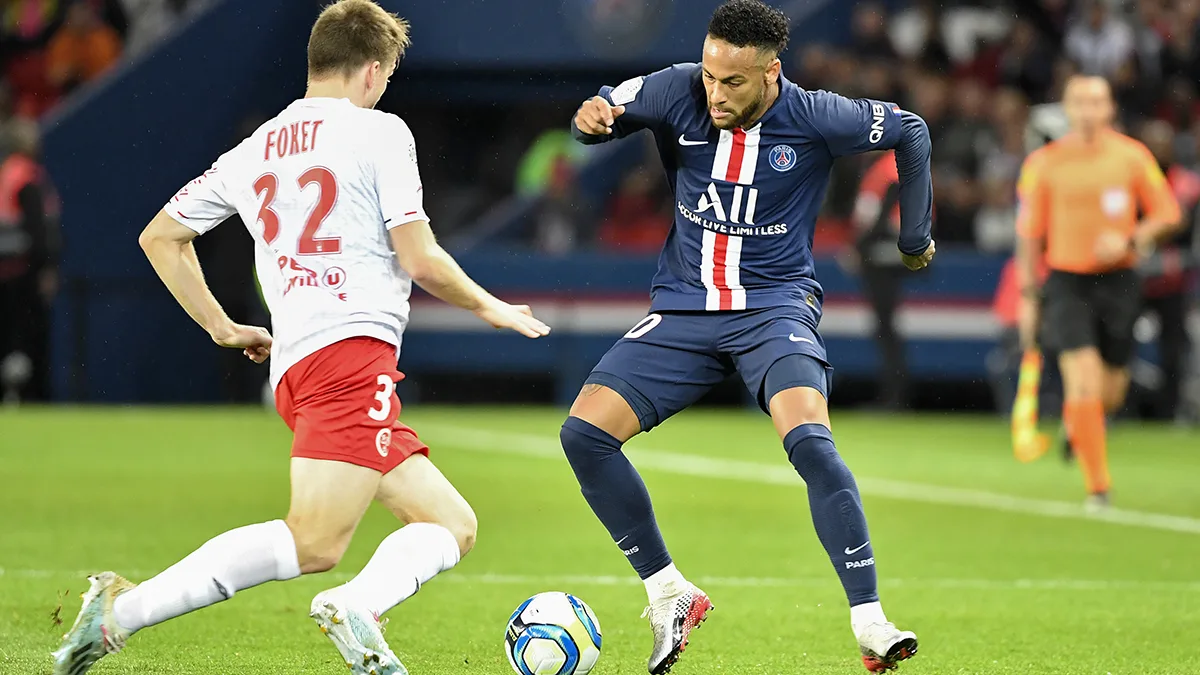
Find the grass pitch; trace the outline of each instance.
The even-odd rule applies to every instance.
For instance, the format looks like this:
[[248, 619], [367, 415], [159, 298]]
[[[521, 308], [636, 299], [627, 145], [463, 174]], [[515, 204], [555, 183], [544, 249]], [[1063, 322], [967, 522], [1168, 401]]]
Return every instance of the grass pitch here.
[[[1200, 621], [1200, 435], [1166, 428], [1119, 425], [1109, 437], [1118, 510], [1107, 521], [1084, 518], [1079, 472], [1051, 457], [1023, 466], [1010, 457], [1006, 423], [994, 419], [934, 416], [891, 418], [837, 415], [834, 436], [862, 485], [888, 618], [919, 633], [922, 652], [899, 672], [917, 674], [1189, 675], [1200, 672], [1194, 652]], [[49, 653], [77, 610], [86, 572], [112, 569], [140, 581], [172, 563], [224, 529], [283, 516], [287, 505], [288, 430], [273, 414], [252, 409], [98, 409], [0, 411], [0, 673], [49, 673]], [[645, 600], [641, 585], [588, 509], [556, 444], [562, 412], [550, 409], [411, 408], [404, 417], [433, 448], [433, 458], [473, 505], [481, 521], [478, 547], [460, 566], [390, 613], [389, 641], [414, 675], [510, 673], [502, 651], [504, 622], [520, 600], [542, 590], [567, 590], [585, 599], [600, 617], [605, 640], [598, 675], [644, 673], [651, 634], [639, 614]], [[681, 570], [708, 591], [717, 607], [673, 672], [691, 674], [813, 675], [861, 672], [842, 591], [811, 528], [802, 484], [789, 467], [769, 421], [758, 413], [702, 410], [681, 416], [629, 446], [654, 498], [664, 535]], [[312, 595], [353, 575], [396, 522], [373, 507], [342, 564], [332, 573], [242, 591], [230, 601], [137, 634], [123, 652], [96, 666], [96, 674], [314, 674], [346, 672], [336, 653], [305, 615]], [[61, 598], [63, 627], [52, 619]]]

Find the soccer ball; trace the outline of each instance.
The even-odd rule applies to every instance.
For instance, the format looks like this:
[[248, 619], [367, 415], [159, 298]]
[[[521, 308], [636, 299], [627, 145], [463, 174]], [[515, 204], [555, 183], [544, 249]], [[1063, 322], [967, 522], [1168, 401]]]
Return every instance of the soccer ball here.
[[506, 653], [513, 668], [519, 675], [585, 675], [593, 669], [599, 657], [602, 639], [599, 621], [593, 612], [582, 600], [563, 592], [545, 592], [534, 596], [523, 602], [510, 617], [506, 633]]

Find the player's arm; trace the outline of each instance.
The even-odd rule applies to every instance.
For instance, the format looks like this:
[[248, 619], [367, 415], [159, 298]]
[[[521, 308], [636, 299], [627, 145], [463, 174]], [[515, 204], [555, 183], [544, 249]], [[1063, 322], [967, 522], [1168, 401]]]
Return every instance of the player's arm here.
[[1049, 221], [1049, 193], [1040, 168], [1041, 156], [1036, 153], [1027, 158], [1021, 170], [1017, 188], [1019, 201], [1016, 248], [1015, 252], [1017, 280], [1020, 294], [1018, 323], [1023, 346], [1029, 348], [1034, 346], [1040, 306], [1040, 285], [1039, 264], [1044, 252], [1044, 244]]
[[157, 274], [184, 310], [221, 346], [244, 349], [246, 356], [260, 364], [269, 356], [272, 340], [268, 332], [263, 328], [239, 325], [228, 316], [212, 294], [205, 281], [193, 243], [199, 232], [180, 223], [165, 210], [161, 210], [140, 234], [139, 243]]
[[670, 93], [674, 78], [686, 77], [672, 67], [651, 74], [630, 79], [615, 87], [605, 86], [600, 89], [599, 93], [583, 103], [572, 118], [571, 129], [574, 139], [585, 144], [597, 144], [616, 138], [622, 138], [639, 130], [658, 126], [668, 113]]
[[865, 99], [851, 99], [823, 91], [810, 93], [805, 113], [809, 121], [825, 141], [832, 157], [894, 148], [899, 179], [900, 230], [898, 246], [906, 265], [911, 269], [921, 269], [931, 261], [935, 251], [932, 235], [932, 184], [930, 160], [932, 147], [928, 128], [923, 119], [890, 103]]
[[543, 337], [550, 332], [549, 327], [532, 316], [531, 309], [525, 305], [510, 305], [491, 295], [469, 277], [451, 256], [438, 243], [427, 221], [418, 220], [390, 229], [389, 235], [400, 265], [419, 286], [442, 301], [470, 311], [497, 328], [508, 328], [531, 338]]
[[550, 328], [532, 316], [529, 306], [504, 303], [487, 292], [470, 278], [436, 240], [423, 208], [423, 190], [418, 167], [415, 141], [405, 122], [394, 116], [387, 116], [380, 131], [381, 136], [375, 161], [376, 183], [384, 225], [387, 229], [393, 250], [401, 267], [417, 285], [441, 300], [470, 311], [497, 328], [508, 328], [532, 338], [548, 335]]
[[1178, 201], [1155, 159], [1148, 149], [1142, 148], [1143, 152], [1140, 160], [1143, 166], [1139, 173], [1135, 182], [1135, 189], [1144, 216], [1134, 233], [1131, 243], [1140, 254], [1147, 255], [1153, 252], [1156, 245], [1174, 236], [1183, 224], [1181, 211]]

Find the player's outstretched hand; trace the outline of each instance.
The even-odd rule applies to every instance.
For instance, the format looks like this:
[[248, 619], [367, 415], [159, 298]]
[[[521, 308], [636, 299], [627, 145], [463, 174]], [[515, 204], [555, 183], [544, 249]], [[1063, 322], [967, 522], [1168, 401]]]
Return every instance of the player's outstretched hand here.
[[495, 299], [476, 312], [479, 317], [494, 327], [500, 329], [507, 328], [530, 338], [538, 338], [550, 334], [550, 328], [532, 315], [531, 307], [524, 305], [512, 305]]
[[264, 328], [231, 323], [230, 325], [212, 333], [212, 340], [222, 347], [241, 349], [247, 357], [256, 363], [263, 363], [270, 355], [273, 340], [269, 332]]
[[611, 106], [606, 99], [600, 96], [595, 96], [584, 102], [577, 112], [574, 120], [577, 128], [584, 133], [590, 135], [608, 135], [612, 133], [612, 127], [616, 118], [625, 112], [625, 106]]
[[935, 244], [932, 239], [926, 250], [921, 254], [915, 256], [901, 253], [901, 257], [904, 265], [911, 271], [916, 271], [926, 267], [931, 263], [936, 251]]

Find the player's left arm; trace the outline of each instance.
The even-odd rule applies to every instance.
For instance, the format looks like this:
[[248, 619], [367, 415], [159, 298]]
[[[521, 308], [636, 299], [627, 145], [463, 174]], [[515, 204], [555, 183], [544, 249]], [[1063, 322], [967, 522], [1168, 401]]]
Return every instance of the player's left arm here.
[[1140, 255], [1147, 255], [1153, 252], [1155, 246], [1176, 234], [1182, 225], [1182, 215], [1178, 201], [1152, 153], [1143, 146], [1139, 148], [1139, 162], [1141, 166], [1135, 176], [1134, 186], [1138, 201], [1144, 216], [1135, 231], [1131, 243]]
[[808, 116], [810, 122], [824, 140], [832, 157], [894, 148], [899, 181], [900, 231], [898, 246], [906, 264], [912, 269], [924, 267], [932, 258], [934, 251], [932, 236], [932, 184], [930, 160], [932, 148], [928, 128], [923, 119], [890, 103], [866, 99], [849, 99], [832, 92], [810, 92]]
[[196, 237], [217, 225], [237, 211], [224, 196], [224, 188], [215, 163], [214, 168], [180, 190], [170, 202], [160, 210], [139, 236], [139, 242], [156, 273], [181, 306], [220, 346], [243, 349], [246, 356], [257, 363], [265, 361], [269, 356], [272, 343], [271, 335], [263, 328], [238, 324], [231, 319], [212, 294], [205, 281], [193, 243]]

